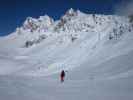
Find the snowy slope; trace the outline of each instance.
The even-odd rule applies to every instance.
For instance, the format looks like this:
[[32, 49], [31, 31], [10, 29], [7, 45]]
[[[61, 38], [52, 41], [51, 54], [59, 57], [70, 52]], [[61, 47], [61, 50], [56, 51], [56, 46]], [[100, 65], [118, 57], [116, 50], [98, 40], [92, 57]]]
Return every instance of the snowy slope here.
[[[133, 87], [132, 82], [133, 84], [132, 76], [133, 78], [133, 43], [133, 28], [129, 18], [113, 15], [108, 15], [86, 14], [77, 10], [69, 9], [66, 13], [60, 20], [56, 21], [46, 15], [38, 18], [34, 18], [28, 17], [22, 26], [22, 27], [17, 28], [15, 32], [8, 36], [0, 38], [0, 76], [0, 97], [3, 100], [9, 100], [10, 97], [13, 100], [19, 100], [23, 99], [30, 100], [82, 100], [80, 99], [89, 100], [87, 99], [94, 100], [132, 100]], [[59, 72], [63, 69], [68, 70], [65, 82], [66, 83], [60, 84], [59, 79]]]

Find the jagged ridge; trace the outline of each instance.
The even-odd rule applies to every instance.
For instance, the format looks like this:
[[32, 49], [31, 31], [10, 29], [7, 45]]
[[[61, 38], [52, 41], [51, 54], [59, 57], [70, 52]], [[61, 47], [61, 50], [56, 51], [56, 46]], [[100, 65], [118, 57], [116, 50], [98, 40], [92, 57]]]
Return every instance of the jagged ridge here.
[[[65, 13], [66, 14], [59, 19], [61, 20], [55, 21], [47, 15], [43, 16], [40, 16], [37, 20], [36, 18], [28, 17], [22, 26], [23, 27], [17, 28], [17, 29], [15, 33], [20, 34], [30, 33], [30, 36], [31, 35], [33, 35], [33, 36], [29, 41], [29, 39], [24, 43], [27, 44], [27, 41], [32, 42], [28, 44], [40, 43], [41, 42], [35, 42], [33, 43], [33, 41], [40, 41], [40, 36], [45, 37], [43, 36], [48, 37], [52, 35], [56, 35], [59, 33], [70, 35], [70, 36], [72, 40], [78, 37], [84, 32], [91, 33], [93, 33], [92, 32], [101, 34], [101, 37], [105, 35], [101, 33], [104, 31], [104, 33], [107, 32], [109, 39], [121, 37], [120, 36], [127, 31], [131, 32], [132, 30], [132, 26], [129, 18], [117, 16], [115, 15], [104, 15], [90, 14], [86, 14], [78, 10], [75, 10], [71, 8]], [[42, 38], [42, 40], [45, 39], [47, 38]], [[37, 35], [34, 36], [34, 35], [35, 34]], [[35, 38], [36, 39], [32, 38], [35, 37]], [[31, 33], [35, 33], [33, 34], [32, 34]], [[37, 40], [38, 38], [39, 40]]]

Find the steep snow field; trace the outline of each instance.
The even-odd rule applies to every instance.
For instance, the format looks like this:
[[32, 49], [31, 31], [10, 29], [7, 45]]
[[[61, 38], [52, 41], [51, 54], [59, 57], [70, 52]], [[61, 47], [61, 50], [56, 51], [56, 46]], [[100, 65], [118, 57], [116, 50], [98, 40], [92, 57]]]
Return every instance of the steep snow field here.
[[[0, 99], [3, 100], [132, 100], [133, 98], [133, 43], [133, 30], [132, 23], [130, 23], [128, 18], [112, 15], [91, 15], [85, 14], [79, 11], [75, 11], [71, 9], [59, 20], [54, 22], [51, 18], [46, 15], [41, 17], [37, 19], [29, 17], [27, 18], [22, 27], [19, 28], [9, 36], [3, 37], [0, 38]], [[62, 69], [67, 70], [66, 75], [64, 83], [60, 83], [59, 74]]]

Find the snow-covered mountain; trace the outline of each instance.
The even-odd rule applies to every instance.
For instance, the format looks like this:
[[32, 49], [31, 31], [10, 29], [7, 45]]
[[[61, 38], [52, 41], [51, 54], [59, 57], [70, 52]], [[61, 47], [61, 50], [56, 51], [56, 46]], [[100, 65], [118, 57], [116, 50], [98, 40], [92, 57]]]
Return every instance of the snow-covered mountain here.
[[[46, 15], [45, 16], [41, 16], [38, 18], [34, 18], [30, 17], [26, 18], [26, 19], [21, 27], [17, 28], [15, 32], [14, 32], [8, 36], [1, 38], [0, 42], [2, 55], [7, 55], [12, 58], [20, 57], [24, 56], [27, 58], [37, 59], [36, 60], [37, 63], [39, 59], [39, 63], [49, 63], [45, 65], [45, 66], [49, 66], [55, 63], [58, 63], [58, 59], [60, 63], [66, 62], [67, 59], [71, 61], [66, 63], [70, 63], [74, 60], [77, 60], [82, 56], [89, 55], [90, 51], [94, 53], [101, 48], [105, 48], [106, 47], [101, 45], [107, 42], [109, 43], [108, 46], [109, 46], [111, 42], [116, 42], [116, 43], [112, 44], [112, 46], [117, 44], [117, 42], [120, 42], [121, 43], [125, 36], [131, 35], [133, 31], [132, 23], [131, 23], [129, 18], [113, 15], [104, 15], [90, 14], [86, 14], [78, 10], [76, 10], [76, 11], [71, 8], [66, 12], [64, 16], [62, 16], [60, 20], [56, 21], [53, 20], [53, 19]], [[43, 59], [47, 59], [46, 60], [46, 62], [42, 62]], [[87, 62], [89, 58], [86, 58]], [[47, 60], [51, 60], [50, 63]], [[40, 68], [39, 71], [43, 71]], [[74, 56], [79, 56], [79, 58], [77, 57]], [[79, 63], [83, 63], [82, 61]], [[45, 67], [41, 68], [45, 69]], [[126, 42], [129, 40], [125, 41]], [[76, 50], [77, 52], [74, 51]], [[34, 56], [36, 57], [31, 57]], [[74, 67], [76, 66], [71, 66]]]
[[[101, 100], [125, 100], [125, 98], [130, 98], [127, 100], [132, 100], [133, 96], [128, 93], [128, 89], [133, 85], [128, 83], [128, 81], [133, 82], [131, 79], [133, 76], [133, 43], [133, 24], [130, 17], [119, 16], [115, 15], [106, 15], [90, 14], [86, 14], [78, 10], [70, 9], [59, 20], [55, 21], [47, 15], [36, 18], [28, 17], [21, 27], [19, 27], [11, 34], [5, 37], [0, 37], [0, 75], [23, 76], [47, 76], [52, 81], [45, 84], [46, 88], [48, 84], [52, 84], [53, 81], [58, 87], [60, 87], [53, 79], [58, 79], [59, 72], [63, 69], [68, 71], [67, 78], [68, 84], [63, 84], [67, 87], [63, 87], [61, 87], [62, 95], [67, 98], [63, 100], [75, 100], [71, 98], [73, 93], [74, 92], [70, 91], [69, 92], [70, 97], [64, 94], [68, 91], [67, 88], [72, 87], [76, 93], [76, 89], [74, 84], [73, 85], [74, 81], [78, 86], [80, 84], [79, 88], [84, 92], [89, 91], [87, 90], [84, 91], [84, 85], [87, 89], [96, 85], [96, 88], [90, 89], [95, 93], [91, 96], [91, 92], [88, 92], [92, 100], [99, 100], [99, 94], [101, 92], [96, 90], [98, 89], [102, 90], [106, 95], [102, 94]], [[77, 100], [81, 100], [85, 95], [85, 100], [88, 100], [87, 95], [78, 93], [81, 97], [74, 99]], [[59, 97], [50, 100], [62, 100], [62, 97], [58, 98]], [[99, 88], [102, 82], [106, 86], [101, 86], [104, 88]], [[105, 88], [110, 87], [113, 89], [109, 91]], [[110, 95], [113, 99], [106, 97], [111, 93]], [[125, 87], [118, 88], [119, 84]], [[97, 83], [92, 85], [89, 81]], [[119, 88], [123, 92], [119, 93]], [[37, 100], [41, 100], [40, 95]], [[45, 100], [49, 100], [47, 95]], [[132, 88], [130, 93], [133, 93], [133, 89]], [[35, 83], [32, 88], [36, 87]], [[54, 94], [59, 95], [58, 92]], [[94, 94], [98, 95], [96, 98]], [[27, 97], [22, 96], [23, 99]], [[7, 98], [8, 96], [2, 97]], [[55, 92], [49, 90], [53, 93]], [[24, 81], [20, 80], [23, 83]], [[79, 83], [76, 81], [80, 81]], [[126, 89], [125, 91], [122, 89]], [[118, 81], [115, 80], [118, 79]]]
[[[131, 20], [129, 18], [117, 16], [115, 15], [104, 15], [90, 14], [86, 14], [78, 10], [74, 11], [72, 8], [66, 12], [64, 16], [62, 16], [60, 20], [56, 21], [55, 21], [47, 15], [44, 16], [40, 16], [39, 18], [34, 18], [30, 17], [26, 18], [26, 19], [23, 24], [22, 27], [16, 28], [16, 31], [11, 34], [12, 35], [6, 36], [10, 39], [14, 38], [19, 41], [19, 40], [25, 42], [22, 44], [18, 46], [20, 46], [24, 45], [24, 43], [28, 42], [33, 42], [28, 44], [32, 44], [40, 43], [40, 41], [45, 39], [48, 37], [55, 37], [61, 33], [61, 34], [65, 34], [71, 38], [69, 39], [78, 38], [83, 33], [96, 33], [101, 34], [101, 37], [108, 34], [110, 38], [117, 37], [127, 31], [127, 32], [132, 30], [132, 26], [130, 24], [132, 23], [128, 22]], [[19, 39], [22, 38], [23, 36], [23, 39]], [[104, 34], [105, 33], [107, 34]]]

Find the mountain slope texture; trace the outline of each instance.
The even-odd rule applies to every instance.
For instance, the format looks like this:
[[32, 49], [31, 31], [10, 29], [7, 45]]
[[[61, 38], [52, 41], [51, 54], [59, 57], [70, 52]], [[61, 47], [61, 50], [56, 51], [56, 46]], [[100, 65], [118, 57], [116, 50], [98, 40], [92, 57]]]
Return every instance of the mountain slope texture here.
[[[133, 24], [129, 16], [128, 17], [113, 15], [86, 14], [78, 10], [74, 11], [71, 7], [60, 20], [55, 21], [47, 15], [37, 18], [27, 17], [22, 26], [17, 28], [14, 32], [7, 36], [0, 38], [0, 99], [5, 100], [67, 100], [133, 100], [133, 43]], [[66, 75], [64, 83], [60, 83], [60, 79], [59, 77], [61, 70], [66, 70]]]

